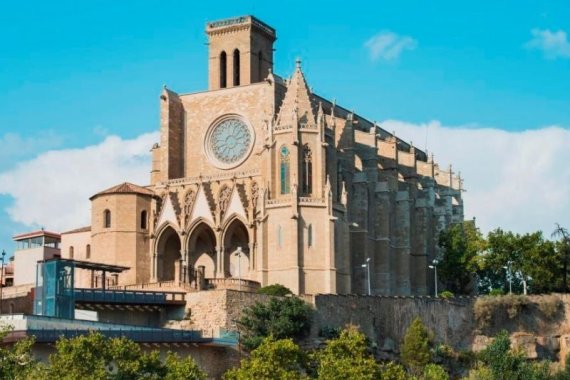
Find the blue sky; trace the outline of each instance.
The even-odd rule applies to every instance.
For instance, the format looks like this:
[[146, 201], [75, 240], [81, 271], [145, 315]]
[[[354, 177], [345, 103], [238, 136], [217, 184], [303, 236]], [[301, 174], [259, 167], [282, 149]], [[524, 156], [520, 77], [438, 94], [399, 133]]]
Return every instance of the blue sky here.
[[[89, 152], [88, 147], [103, 146], [111, 135], [126, 141], [147, 142], [139, 136], [158, 130], [158, 96], [163, 84], [180, 93], [207, 88], [205, 21], [252, 13], [277, 29], [275, 71], [282, 76], [291, 74], [296, 56], [302, 58], [305, 75], [316, 92], [374, 120], [387, 121], [386, 126], [405, 124], [422, 140], [429, 130], [431, 142], [428, 147], [436, 152], [438, 127], [445, 131], [492, 130], [519, 146], [524, 152], [534, 130], [541, 136], [555, 136], [564, 143], [570, 126], [570, 51], [567, 34], [570, 30], [570, 8], [566, 1], [434, 1], [298, 1], [276, 2], [247, 0], [207, 2], [181, 1], [112, 1], [1, 2], [0, 7], [0, 141], [4, 147], [0, 158], [0, 218], [0, 249], [12, 250], [10, 235], [39, 226], [69, 228], [55, 221], [67, 212], [63, 203], [59, 215], [45, 215], [38, 208], [53, 201], [51, 189], [73, 174], [80, 183], [82, 174], [67, 169], [65, 159], [53, 174], [58, 179], [34, 190], [39, 202], [32, 208], [17, 209], [22, 182], [50, 171], [38, 164], [47, 162], [46, 151], [64, 158], [64, 152]], [[557, 166], [566, 150], [563, 145], [540, 163], [530, 160], [540, 173], [557, 173], [563, 177], [545, 187], [555, 192], [544, 197], [564, 202], [556, 209], [568, 210], [567, 172]], [[466, 186], [474, 191], [493, 186], [495, 193], [475, 194], [469, 216], [484, 213], [485, 197], [498, 194], [509, 197], [504, 183], [485, 184], [486, 176], [466, 178]], [[503, 227], [520, 231], [549, 228], [547, 221], [570, 225], [569, 214], [544, 215], [543, 224], [505, 221]], [[438, 157], [469, 166], [481, 157], [475, 156], [469, 160], [443, 152]], [[463, 140], [474, 155], [489, 156], [492, 152], [476, 149], [477, 141]], [[512, 166], [521, 167], [521, 162], [495, 171], [496, 178], [512, 173]], [[17, 174], [19, 170], [33, 163], [41, 173]], [[531, 193], [508, 212], [519, 212]], [[101, 187], [118, 176], [102, 176]], [[22, 217], [22, 213], [36, 213], [36, 217]], [[525, 216], [529, 221], [537, 218], [533, 213]], [[548, 150], [551, 139], [546, 138], [544, 148]], [[541, 185], [552, 176], [543, 175]], [[534, 175], [523, 170], [516, 175]], [[484, 144], [485, 149], [500, 149]]]

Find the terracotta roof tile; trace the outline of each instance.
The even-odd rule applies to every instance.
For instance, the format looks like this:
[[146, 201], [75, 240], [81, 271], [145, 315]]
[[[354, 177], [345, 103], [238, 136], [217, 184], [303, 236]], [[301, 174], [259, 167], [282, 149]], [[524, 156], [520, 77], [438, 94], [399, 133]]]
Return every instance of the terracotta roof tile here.
[[90, 199], [92, 199], [100, 195], [113, 194], [121, 193], [128, 194], [137, 194], [150, 195], [150, 196], [154, 195], [154, 192], [144, 187], [139, 186], [131, 183], [125, 182], [102, 191], [92, 196]]
[[63, 235], [64, 234], [71, 234], [76, 233], [87, 232], [91, 231], [91, 226], [85, 226], [87, 227], [83, 227], [71, 230], [64, 232], [60, 233]]

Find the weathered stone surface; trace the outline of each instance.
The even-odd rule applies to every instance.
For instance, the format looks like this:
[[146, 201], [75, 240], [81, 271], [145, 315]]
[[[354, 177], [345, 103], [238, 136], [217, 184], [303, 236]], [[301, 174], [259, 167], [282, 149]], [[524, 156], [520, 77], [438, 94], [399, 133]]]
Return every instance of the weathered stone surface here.
[[526, 358], [530, 359], [534, 359], [538, 358], [537, 349], [537, 340], [535, 336], [531, 334], [525, 333], [516, 333], [511, 336], [511, 343], [513, 348], [521, 350], [525, 354]]

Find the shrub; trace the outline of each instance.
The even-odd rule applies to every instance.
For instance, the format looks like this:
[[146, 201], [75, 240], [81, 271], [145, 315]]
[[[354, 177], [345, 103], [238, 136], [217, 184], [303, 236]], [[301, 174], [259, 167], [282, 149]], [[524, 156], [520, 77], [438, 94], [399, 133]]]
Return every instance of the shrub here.
[[394, 362], [388, 362], [380, 365], [380, 374], [381, 372], [380, 379], [383, 380], [407, 380], [408, 378], [405, 368], [401, 365]]
[[455, 297], [454, 296], [454, 294], [452, 292], [448, 291], [444, 291], [439, 294], [440, 297], [446, 299]]
[[310, 330], [311, 322], [313, 311], [312, 307], [297, 297], [285, 297], [283, 298], [272, 298], [266, 302], [257, 302], [253, 305], [244, 309], [244, 314], [239, 323], [243, 328], [243, 344], [248, 349], [254, 349], [267, 337], [271, 335], [276, 339], [295, 338], [300, 338], [306, 335]]
[[499, 310], [500, 311], [505, 310], [509, 318], [512, 319], [516, 318], [520, 313], [530, 302], [527, 296], [510, 294], [503, 296], [485, 296], [477, 299], [474, 306], [474, 314], [480, 328], [487, 327]]
[[319, 331], [319, 336], [328, 339], [334, 339], [339, 337], [342, 331], [342, 329], [338, 327], [324, 326]]
[[500, 296], [504, 295], [504, 291], [502, 289], [498, 288], [493, 288], [495, 289], [491, 289], [489, 293], [490, 296]]
[[372, 356], [367, 352], [368, 348], [368, 342], [365, 336], [354, 326], [349, 326], [341, 332], [339, 337], [328, 341], [326, 347], [315, 355], [317, 362], [317, 369], [318, 379], [329, 380], [364, 380], [368, 379], [373, 380], [379, 378], [379, 367]]
[[293, 295], [292, 291], [288, 288], [280, 284], [272, 284], [258, 289], [257, 293], [260, 294], [264, 294], [272, 296], [282, 296]]
[[449, 380], [449, 376], [448, 374], [442, 366], [435, 364], [431, 363], [426, 366], [424, 370], [424, 374], [423, 376], [424, 380]]
[[418, 374], [422, 373], [425, 366], [429, 363], [431, 358], [430, 347], [430, 333], [422, 322], [420, 318], [417, 316], [407, 330], [401, 348], [401, 357], [402, 361], [413, 373]]
[[239, 368], [231, 369], [224, 374], [223, 379], [228, 380], [271, 379], [284, 380], [303, 378], [302, 374], [305, 361], [305, 356], [299, 347], [290, 339], [285, 339], [277, 340], [272, 337], [268, 337], [252, 352], [250, 358], [242, 361]]

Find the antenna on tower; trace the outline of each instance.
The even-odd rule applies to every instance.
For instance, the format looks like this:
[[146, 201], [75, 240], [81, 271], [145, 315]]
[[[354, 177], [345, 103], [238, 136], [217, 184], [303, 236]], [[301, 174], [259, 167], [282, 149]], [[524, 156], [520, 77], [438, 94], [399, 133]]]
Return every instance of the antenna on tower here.
[[429, 123], [426, 124], [425, 141], [425, 152], [429, 151], [428, 150], [428, 137], [429, 127]]

